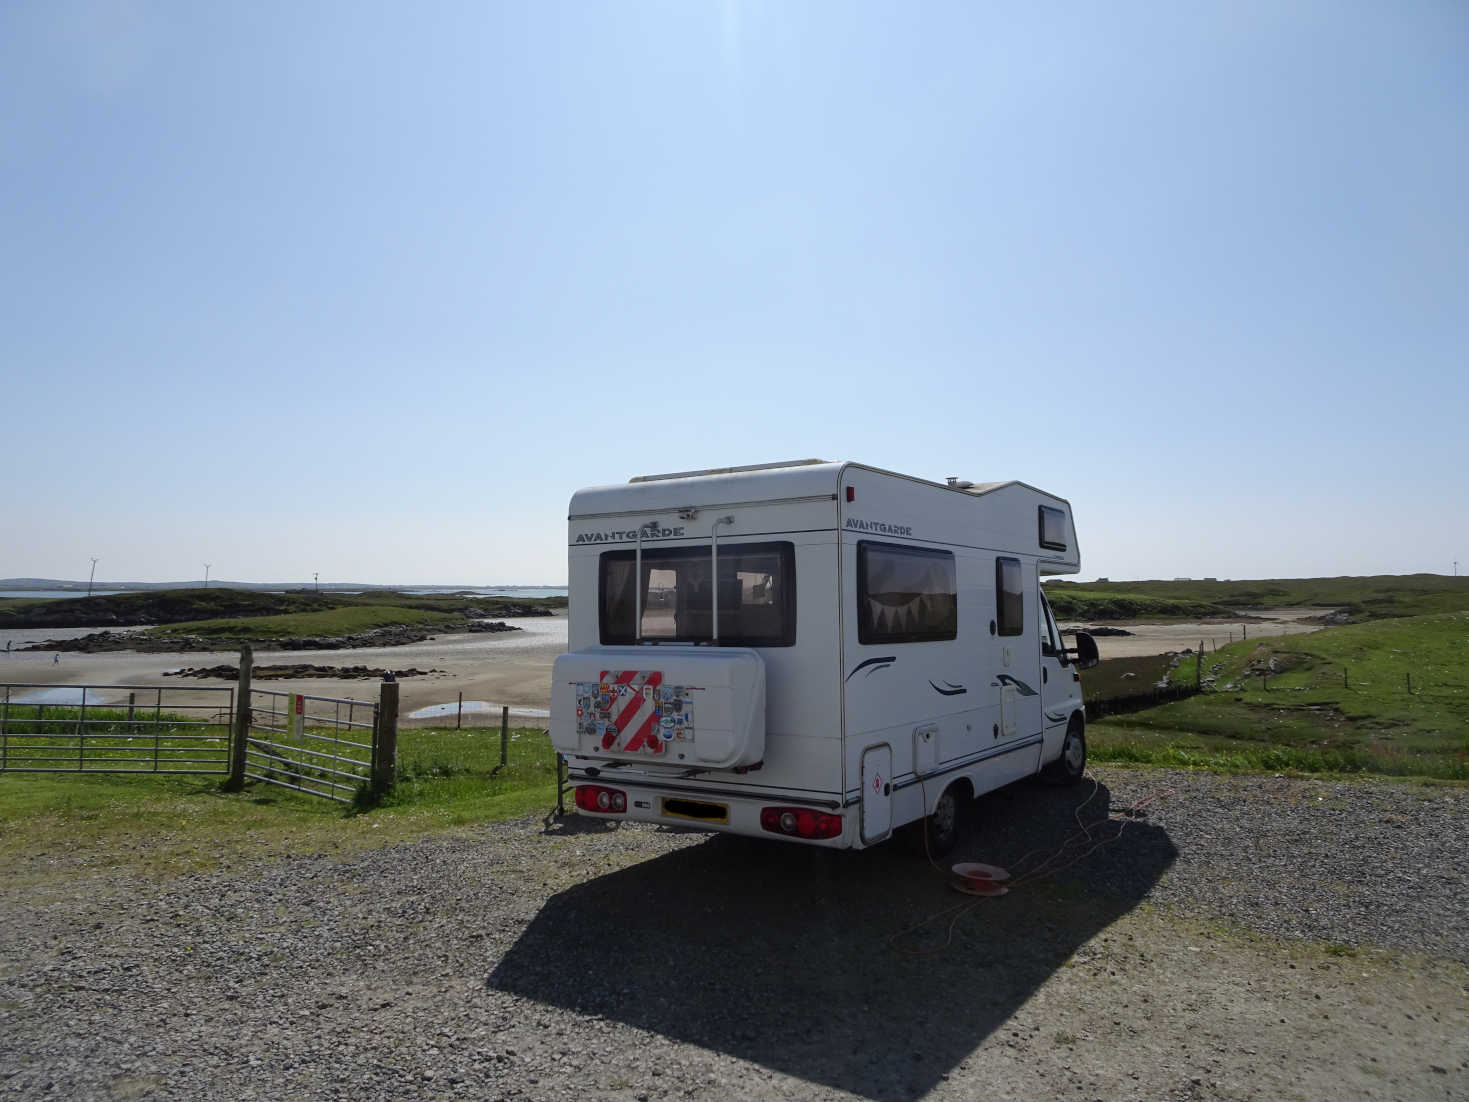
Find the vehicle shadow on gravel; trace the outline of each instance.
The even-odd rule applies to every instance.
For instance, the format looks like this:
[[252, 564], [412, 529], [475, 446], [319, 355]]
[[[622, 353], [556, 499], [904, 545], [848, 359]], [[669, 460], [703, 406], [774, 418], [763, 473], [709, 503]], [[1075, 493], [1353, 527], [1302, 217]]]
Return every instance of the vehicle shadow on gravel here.
[[[629, 1025], [737, 1057], [808, 1081], [882, 1100], [910, 1098], [932, 1088], [1020, 1007], [1082, 945], [1138, 904], [1178, 856], [1166, 832], [1139, 816], [1109, 818], [1111, 793], [1100, 784], [1080, 815], [1103, 845], [1067, 867], [996, 899], [972, 899], [952, 891], [945, 875], [898, 842], [855, 854], [721, 836], [589, 881], [551, 897], [487, 979], [491, 988]], [[942, 865], [969, 858], [1008, 867], [1034, 849], [1044, 852], [1018, 869], [1023, 873], [1077, 832], [1076, 808], [1092, 791], [1091, 784], [1060, 790], [1024, 783], [975, 801], [958, 848]], [[1067, 860], [1093, 847], [1085, 842], [1069, 847]]]

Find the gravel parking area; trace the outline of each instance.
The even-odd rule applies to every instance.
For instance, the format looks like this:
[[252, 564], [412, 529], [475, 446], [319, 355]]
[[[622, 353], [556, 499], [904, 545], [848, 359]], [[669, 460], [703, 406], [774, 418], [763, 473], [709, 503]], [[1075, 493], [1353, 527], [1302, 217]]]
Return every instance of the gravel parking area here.
[[[1469, 1098], [1469, 792], [1461, 788], [1105, 769], [1083, 816], [1106, 846], [1000, 899], [969, 900], [899, 844], [855, 855], [649, 828], [527, 821], [479, 827], [337, 860], [315, 855], [163, 880], [89, 870], [38, 879], [22, 868], [0, 885], [0, 1095], [21, 1098], [508, 1098], [523, 1099], [1132, 1098]], [[1075, 808], [1092, 787], [1058, 790], [1023, 784], [977, 802], [959, 856], [1011, 866], [1031, 850], [1053, 851], [1076, 829]], [[1136, 817], [1123, 809], [1166, 791]]]

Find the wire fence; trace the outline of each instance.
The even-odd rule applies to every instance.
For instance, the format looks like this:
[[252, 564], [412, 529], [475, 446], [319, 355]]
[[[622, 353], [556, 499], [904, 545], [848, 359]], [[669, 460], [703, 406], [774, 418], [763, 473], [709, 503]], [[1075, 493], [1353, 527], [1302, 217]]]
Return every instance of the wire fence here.
[[227, 774], [230, 767], [230, 726], [234, 715], [235, 690], [227, 687], [80, 685], [61, 686], [31, 683], [0, 684], [0, 772], [50, 772]]

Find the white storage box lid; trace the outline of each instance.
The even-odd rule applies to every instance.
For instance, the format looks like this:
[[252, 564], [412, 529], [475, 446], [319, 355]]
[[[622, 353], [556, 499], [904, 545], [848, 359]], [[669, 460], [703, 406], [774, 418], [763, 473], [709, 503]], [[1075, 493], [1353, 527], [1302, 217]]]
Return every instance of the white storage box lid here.
[[723, 769], [755, 764], [763, 760], [765, 735], [765, 678], [763, 661], [753, 649], [643, 646], [639, 647], [596, 647], [560, 655], [554, 663], [551, 709], [551, 739], [558, 752], [571, 756], [674, 766]]

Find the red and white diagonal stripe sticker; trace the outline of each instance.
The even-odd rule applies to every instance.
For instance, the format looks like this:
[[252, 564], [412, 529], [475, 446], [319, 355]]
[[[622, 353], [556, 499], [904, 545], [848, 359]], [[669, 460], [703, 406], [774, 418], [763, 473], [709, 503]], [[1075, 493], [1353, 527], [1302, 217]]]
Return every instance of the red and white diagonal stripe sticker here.
[[[604, 750], [618, 749], [624, 752], [633, 752], [644, 749], [659, 755], [664, 751], [663, 740], [658, 737], [659, 715], [658, 687], [662, 681], [662, 673], [657, 671], [603, 671], [600, 689], [605, 696], [611, 690], [610, 719], [600, 741]], [[625, 738], [621, 746], [616, 743]]]

